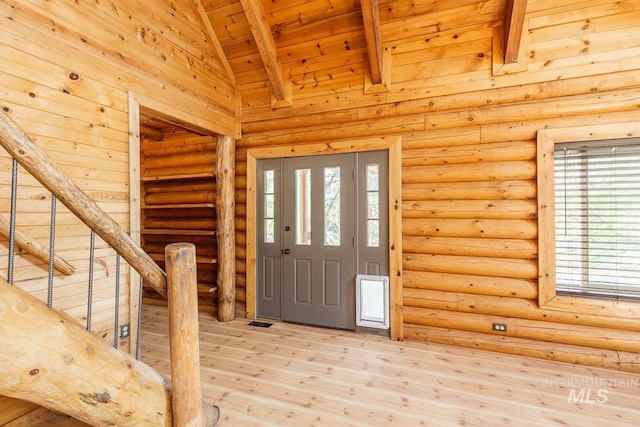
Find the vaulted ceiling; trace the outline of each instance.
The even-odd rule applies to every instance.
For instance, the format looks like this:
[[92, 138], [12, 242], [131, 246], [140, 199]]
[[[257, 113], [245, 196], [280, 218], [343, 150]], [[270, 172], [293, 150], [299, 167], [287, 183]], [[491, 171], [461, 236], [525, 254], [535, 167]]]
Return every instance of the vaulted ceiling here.
[[467, 26], [504, 27], [503, 49], [505, 63], [517, 62], [527, 0], [460, 0], [452, 1], [430, 0], [194, 0], [205, 22], [210, 38], [222, 60], [227, 76], [244, 88], [270, 86], [275, 107], [289, 105], [291, 101], [291, 87], [313, 85], [325, 80], [335, 80], [348, 85], [350, 81], [367, 81], [365, 88], [373, 93], [386, 90], [387, 79], [390, 72], [390, 52], [400, 40], [437, 37], [440, 32], [462, 30]]

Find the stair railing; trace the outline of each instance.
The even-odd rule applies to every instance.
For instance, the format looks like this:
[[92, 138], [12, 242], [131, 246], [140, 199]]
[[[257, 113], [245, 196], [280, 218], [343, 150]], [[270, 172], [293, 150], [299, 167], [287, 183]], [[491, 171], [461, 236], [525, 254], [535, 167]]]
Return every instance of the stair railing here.
[[[172, 255], [176, 249], [167, 249], [167, 268], [173, 269], [169, 272], [171, 293], [167, 289], [167, 274], [132, 240], [128, 234], [72, 181], [54, 163], [9, 117], [0, 111], [0, 144], [13, 158], [10, 220], [0, 217], [0, 233], [9, 238], [9, 263], [7, 285], [13, 285], [14, 244], [49, 264], [49, 277], [47, 304], [50, 314], [40, 314], [41, 318], [49, 318], [52, 324], [68, 323], [68, 316], [52, 309], [53, 270], [56, 269], [67, 275], [72, 274], [75, 268], [54, 254], [56, 202], [60, 201], [91, 229], [91, 252], [94, 248], [95, 233], [116, 251], [116, 319], [113, 354], [104, 349], [103, 341], [91, 334], [92, 271], [89, 275], [89, 297], [85, 340], [92, 342], [90, 356], [99, 347], [102, 357], [97, 360], [110, 361], [112, 370], [119, 358], [129, 359], [130, 355], [117, 351], [119, 282], [120, 257], [124, 258], [140, 275], [140, 284], [145, 281], [166, 299], [168, 295], [195, 295], [195, 298], [176, 298], [176, 305], [169, 301], [172, 377], [182, 383], [171, 393], [162, 380], [159, 385], [137, 384], [143, 388], [135, 390], [139, 393], [149, 389], [150, 400], [143, 400], [144, 405], [154, 401], [159, 407], [152, 419], [143, 419], [124, 413], [125, 417], [133, 417], [131, 425], [193, 425], [214, 426], [219, 416], [218, 408], [201, 401], [199, 369], [196, 278], [183, 278], [185, 271], [195, 270], [195, 247], [193, 257]], [[98, 393], [75, 400], [47, 395], [48, 389], [14, 384], [6, 388], [0, 387], [0, 393], [34, 402], [76, 417], [90, 424], [117, 423], [124, 426], [122, 408], [112, 404], [110, 392]], [[16, 228], [15, 214], [18, 163], [52, 193], [50, 245], [48, 250]], [[6, 296], [0, 304], [0, 316], [9, 312], [1, 306], [17, 300], [20, 307], [34, 305], [35, 298], [17, 289], [5, 290]], [[120, 367], [129, 365], [129, 374], [146, 378], [151, 374], [135, 360], [120, 363]], [[19, 333], [28, 335], [39, 333], [30, 329], [30, 321], [14, 320], [20, 324]], [[55, 382], [65, 377], [65, 373], [51, 368], [48, 379]], [[67, 346], [72, 347], [79, 334], [76, 327], [70, 335], [59, 339], [68, 341]], [[9, 366], [4, 366], [3, 377], [15, 376], [18, 383], [21, 375]], [[75, 366], [73, 355], [64, 355], [65, 362]], [[173, 402], [173, 406], [158, 399], [158, 392]], [[34, 368], [28, 374], [35, 376], [40, 375], [40, 369]], [[50, 349], [48, 355], [55, 359], [57, 349]], [[179, 252], [191, 253], [189, 247], [180, 247]], [[136, 358], [139, 359], [139, 341], [136, 347]], [[186, 334], [191, 343], [184, 344]], [[131, 389], [131, 383], [127, 381], [126, 390]], [[185, 332], [185, 323], [189, 324], [189, 330]], [[90, 263], [91, 268], [94, 262], [92, 253]], [[37, 345], [35, 339], [30, 345]], [[193, 349], [194, 336], [196, 345]]]

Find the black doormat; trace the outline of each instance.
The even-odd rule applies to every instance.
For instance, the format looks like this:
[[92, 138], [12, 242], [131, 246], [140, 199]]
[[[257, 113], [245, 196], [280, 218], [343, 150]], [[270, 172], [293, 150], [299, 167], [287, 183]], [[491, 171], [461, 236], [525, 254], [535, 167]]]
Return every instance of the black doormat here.
[[249, 326], [253, 326], [258, 327], [267, 328], [273, 325], [272, 324], [272, 323], [267, 322], [255, 321], [251, 321], [249, 324]]

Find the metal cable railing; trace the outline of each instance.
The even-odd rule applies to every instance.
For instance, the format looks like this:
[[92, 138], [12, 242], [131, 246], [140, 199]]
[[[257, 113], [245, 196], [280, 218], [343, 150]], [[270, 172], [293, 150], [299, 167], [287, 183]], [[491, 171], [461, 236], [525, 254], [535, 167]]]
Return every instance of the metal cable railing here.
[[[91, 334], [79, 323], [67, 324], [66, 328], [56, 328], [57, 337], [64, 345], [42, 342], [41, 346], [50, 357], [43, 358], [43, 363], [63, 359], [67, 361], [83, 358], [84, 363], [68, 363], [63, 370], [52, 369], [38, 381], [22, 381], [16, 377], [28, 367], [19, 355], [22, 349], [18, 348], [9, 359], [12, 364], [2, 364], [2, 375], [10, 378], [9, 382], [0, 382], [0, 392], [6, 395], [20, 397], [28, 396], [30, 401], [46, 406], [54, 402], [63, 413], [71, 414], [93, 425], [101, 424], [117, 425], [121, 419], [135, 417], [137, 425], [173, 425], [191, 425], [190, 419], [201, 420], [203, 424], [214, 426], [219, 417], [218, 408], [201, 400], [198, 349], [191, 344], [198, 342], [196, 261], [195, 246], [188, 244], [179, 244], [167, 251], [166, 258], [172, 280], [131, 238], [114, 219], [109, 216], [51, 161], [10, 118], [0, 112], [0, 144], [14, 160], [12, 193], [17, 193], [17, 163], [42, 184], [51, 194], [51, 217], [50, 242], [48, 250], [17, 228], [15, 214], [18, 198], [13, 194], [11, 203], [12, 217], [8, 222], [0, 214], [0, 229], [3, 235], [9, 235], [12, 249], [9, 255], [12, 282], [21, 283], [29, 279], [15, 280], [14, 273], [15, 244], [19, 244], [21, 248], [48, 264], [47, 297], [49, 308], [59, 300], [53, 298], [55, 268], [70, 276], [76, 269], [55, 255], [56, 221], [56, 201], [60, 201], [111, 248], [116, 252], [116, 272], [114, 320], [114, 347], [118, 347], [120, 284], [120, 256], [140, 274], [138, 332], [140, 328], [143, 281], [166, 298], [168, 294], [167, 283], [171, 284], [171, 293], [177, 302], [170, 305], [169, 316], [171, 347], [171, 371], [175, 382], [172, 393], [163, 378], [145, 364], [132, 361], [128, 356], [109, 350], [110, 344]], [[131, 378], [127, 387], [112, 387], [109, 393], [91, 394], [98, 389], [104, 389], [106, 380], [110, 384], [109, 371], [83, 378], [78, 384], [68, 384], [74, 392], [62, 399], [57, 388], [50, 385], [74, 379], [74, 373], [84, 375], [82, 365], [95, 362], [91, 356], [96, 352], [107, 366], [120, 366], [128, 359], [125, 375]], [[25, 316], [37, 316], [49, 324], [65, 323], [67, 317], [58, 310], [51, 310], [43, 304], [35, 304], [29, 312], [10, 313], [20, 318], [10, 320], [22, 336], [42, 336], [42, 330], [29, 322]], [[3, 290], [9, 304], [22, 304], [33, 301], [34, 296], [8, 284]], [[92, 343], [78, 350], [73, 358], [66, 350], [79, 346], [78, 336]], [[91, 329], [93, 314], [93, 297], [88, 297], [87, 329]], [[86, 399], [95, 399], [101, 410], [95, 411]], [[30, 368], [29, 376], [40, 376], [41, 368]], [[140, 333], [136, 342], [136, 359], [140, 358]], [[96, 263], [93, 241], [90, 268]], [[10, 348], [8, 336], [3, 334], [3, 344]], [[145, 399], [126, 399], [132, 394]], [[75, 392], [78, 386], [87, 393]], [[194, 406], [191, 402], [201, 402]]]
[[[9, 230], [7, 261], [7, 282], [13, 286], [16, 279], [15, 269], [16, 249], [19, 245], [16, 240], [18, 193], [19, 164], [14, 158], [12, 164]], [[57, 198], [52, 193], [50, 209], [49, 242], [48, 247], [46, 305], [50, 310], [54, 305], [55, 269], [56, 228], [57, 216]], [[96, 248], [96, 232], [90, 229], [89, 266], [87, 286], [86, 321], [86, 329], [91, 332], [93, 319], [94, 303]], [[121, 256], [115, 251], [114, 317], [112, 346], [118, 349], [121, 336], [120, 319], [121, 265]], [[138, 321], [137, 330], [140, 331], [142, 310], [142, 288], [143, 280], [141, 276], [140, 281], [140, 298], [138, 306]], [[135, 343], [135, 351], [136, 359], [140, 360], [140, 334], [137, 334], [137, 339]], [[129, 327], [126, 335], [130, 333]]]
[[55, 243], [56, 215], [57, 208], [56, 203], [57, 200], [54, 194], [51, 198], [50, 223], [49, 254], [48, 273], [48, 280], [47, 305], [50, 310], [53, 306], [53, 287], [54, 265]]
[[13, 283], [15, 249], [15, 233], [16, 211], [18, 168], [18, 163], [16, 159], [12, 159], [12, 166], [11, 190], [10, 215], [9, 247], [8, 262], [8, 283], [12, 285]]

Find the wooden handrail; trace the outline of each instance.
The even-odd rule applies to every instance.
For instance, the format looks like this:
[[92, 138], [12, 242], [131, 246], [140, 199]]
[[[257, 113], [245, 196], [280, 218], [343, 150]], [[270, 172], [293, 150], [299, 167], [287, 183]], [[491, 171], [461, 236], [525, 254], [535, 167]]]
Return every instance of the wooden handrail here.
[[[106, 425], [150, 427], [162, 426], [167, 427], [197, 426], [192, 423], [177, 423], [172, 408], [172, 398], [180, 389], [171, 391], [170, 381], [160, 375], [152, 368], [129, 355], [112, 347], [104, 340], [88, 331], [74, 319], [63, 312], [48, 308], [43, 302], [0, 277], [0, 346], [3, 350], [0, 359], [0, 394], [11, 397], [32, 402], [56, 412], [67, 414], [90, 425]], [[199, 427], [214, 427], [219, 418], [219, 408], [201, 400], [198, 394], [193, 405], [198, 405], [201, 415]], [[186, 363], [179, 359], [175, 363]]]
[[131, 238], [125, 231], [56, 166], [52, 160], [2, 111], [0, 111], [0, 143], [9, 154], [72, 212], [114, 249], [142, 276], [144, 280], [166, 299], [167, 295], [166, 284], [166, 276], [164, 272]]
[[[0, 369], [1, 378], [9, 380], [0, 383], [0, 394], [31, 401], [49, 409], [67, 414], [92, 425], [189, 426], [214, 426], [219, 418], [219, 408], [202, 401], [199, 368], [197, 279], [195, 261], [195, 245], [176, 244], [168, 248], [166, 261], [172, 272], [171, 278], [172, 288], [170, 305], [171, 367], [175, 388], [172, 394], [169, 383], [146, 365], [119, 351], [89, 332], [65, 313], [50, 309], [34, 297], [0, 278], [0, 348], [12, 348]], [[0, 144], [13, 158], [71, 211], [115, 250], [163, 297], [167, 298], [167, 275], [130, 237], [127, 233], [54, 164], [50, 159], [8, 116], [0, 111]], [[38, 257], [50, 258], [48, 252], [17, 232], [17, 243], [35, 251]], [[10, 224], [0, 216], [0, 232]], [[34, 342], [40, 343], [34, 351], [24, 352]], [[62, 261], [67, 270], [73, 272], [73, 267]]]
[[[48, 250], [35, 240], [31, 238], [20, 230], [16, 229], [15, 232], [15, 243], [21, 248], [30, 254], [48, 264], [50, 255]], [[68, 276], [72, 275], [75, 271], [75, 268], [60, 257], [54, 254], [53, 265], [55, 269]], [[0, 234], [8, 238], [10, 237], [10, 221], [0, 214]]]
[[0, 394], [32, 402], [54, 411], [66, 414], [91, 425], [146, 426], [172, 426], [171, 394], [169, 382], [149, 366], [112, 347], [104, 340], [88, 331], [70, 316], [54, 309], [50, 309], [42, 302], [18, 287], [10, 285], [0, 277], [0, 347], [2, 351], [0, 367]]

